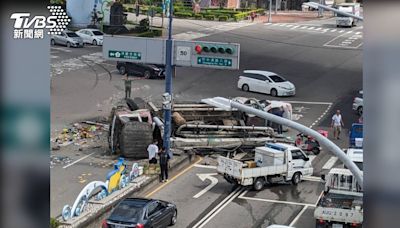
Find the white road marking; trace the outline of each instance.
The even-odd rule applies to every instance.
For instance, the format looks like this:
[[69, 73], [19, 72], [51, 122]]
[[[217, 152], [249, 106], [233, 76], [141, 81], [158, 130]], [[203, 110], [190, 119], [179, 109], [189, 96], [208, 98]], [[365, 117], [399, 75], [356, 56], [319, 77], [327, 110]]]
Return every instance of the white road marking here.
[[308, 207], [309, 206], [304, 206], [302, 210], [300, 212], [293, 220], [290, 224], [289, 226], [292, 227], [293, 227], [293, 226], [302, 215], [306, 210]]
[[332, 157], [326, 162], [322, 168], [324, 170], [330, 170], [334, 165], [338, 159], [338, 157], [334, 156]]
[[95, 153], [94, 151], [93, 153], [92, 153], [81, 158], [63, 167], [65, 169], [83, 160], [89, 157]]
[[214, 177], [211, 176], [216, 175], [218, 174], [216, 173], [209, 173], [205, 174], [197, 174], [197, 175], [203, 182], [207, 179], [208, 179], [212, 182], [208, 186], [192, 197], [194, 198], [198, 198], [200, 197], [208, 191], [217, 184], [218, 184], [218, 179]]
[[341, 30], [341, 31], [338, 32], [341, 33], [345, 32], [345, 30]]
[[332, 105], [332, 103], [330, 102], [315, 102], [299, 101], [284, 101], [289, 103], [304, 104], [309, 104], [324, 105]]
[[300, 202], [283, 201], [277, 200], [267, 199], [252, 197], [250, 197], [242, 196], [237, 198], [242, 199], [258, 201], [261, 201], [271, 203], [277, 203], [291, 205], [307, 206], [314, 207], [315, 204], [299, 203]]
[[354, 31], [348, 31], [347, 34], [349, 34], [353, 32]]
[[57, 50], [70, 53], [71, 52], [73, 51], [71, 50], [59, 47], [51, 47], [52, 50]]
[[291, 24], [289, 24], [285, 27], [293, 27], [293, 25]]
[[317, 205], [323, 195], [324, 191], [321, 191], [321, 192], [315, 204], [315, 207], [317, 207]]
[[354, 34], [358, 35], [363, 33], [362, 32], [357, 32]]
[[239, 195], [242, 193], [243, 189], [239, 187], [239, 188], [236, 189], [231, 193], [222, 201], [215, 207], [205, 216], [197, 223], [192, 227], [194, 228], [201, 228], [203, 227], [214, 217], [234, 199]]
[[295, 29], [301, 26], [299, 25], [295, 25], [297, 26], [294, 26], [290, 29]]
[[279, 24], [280, 27], [286, 26], [288, 24]]
[[308, 30], [311, 30], [315, 28], [316, 27], [309, 27]]
[[333, 29], [329, 32], [336, 32], [337, 30], [338, 29]]
[[263, 25], [271, 25], [273, 23], [266, 23]]
[[217, 169], [217, 166], [213, 166], [205, 165], [195, 164], [194, 167], [203, 168], [213, 169]]
[[323, 28], [317, 28], [314, 30], [318, 31], [322, 29]]
[[308, 26], [304, 26], [299, 29], [304, 29], [308, 28]]
[[304, 176], [300, 179], [307, 181], [316, 182], [323, 182], [320, 177], [312, 176]]

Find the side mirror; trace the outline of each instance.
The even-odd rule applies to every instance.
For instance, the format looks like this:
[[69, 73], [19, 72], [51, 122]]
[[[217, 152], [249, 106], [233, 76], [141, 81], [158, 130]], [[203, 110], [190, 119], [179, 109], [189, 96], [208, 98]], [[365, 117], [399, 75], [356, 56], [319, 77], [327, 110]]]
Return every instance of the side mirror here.
[[304, 159], [305, 161], [309, 161], [309, 157], [305, 157]]

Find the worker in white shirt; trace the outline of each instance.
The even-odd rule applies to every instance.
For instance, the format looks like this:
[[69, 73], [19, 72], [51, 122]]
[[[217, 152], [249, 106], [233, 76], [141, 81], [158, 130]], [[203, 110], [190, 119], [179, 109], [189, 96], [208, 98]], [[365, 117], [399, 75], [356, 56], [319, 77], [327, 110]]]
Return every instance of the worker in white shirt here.
[[341, 127], [344, 127], [344, 125], [341, 114], [340, 115], [340, 110], [338, 110], [337, 109], [336, 114], [333, 115], [332, 120], [331, 127], [333, 128], [334, 138], [337, 139], [341, 139], [339, 138], [341, 131]]
[[153, 140], [153, 143], [149, 145], [147, 149], [149, 157], [149, 164], [157, 164], [157, 160], [156, 156], [159, 151], [159, 149], [157, 145], [158, 144], [158, 140]]

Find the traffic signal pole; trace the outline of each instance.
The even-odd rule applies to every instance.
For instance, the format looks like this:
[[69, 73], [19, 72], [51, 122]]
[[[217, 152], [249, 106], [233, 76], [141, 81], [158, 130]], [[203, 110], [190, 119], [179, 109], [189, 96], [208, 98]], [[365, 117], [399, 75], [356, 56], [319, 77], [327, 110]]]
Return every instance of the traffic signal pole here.
[[169, 96], [170, 104], [164, 105], [163, 104], [164, 112], [164, 121], [165, 125], [164, 130], [163, 145], [165, 148], [167, 153], [170, 154], [170, 147], [171, 125], [171, 116], [172, 94], [172, 73], [173, 69], [172, 62], [172, 51], [173, 47], [172, 32], [172, 23], [173, 17], [172, 19], [173, 9], [173, 0], [170, 0], [169, 5], [169, 19], [168, 34], [168, 38], [166, 42], [166, 74], [165, 95]]

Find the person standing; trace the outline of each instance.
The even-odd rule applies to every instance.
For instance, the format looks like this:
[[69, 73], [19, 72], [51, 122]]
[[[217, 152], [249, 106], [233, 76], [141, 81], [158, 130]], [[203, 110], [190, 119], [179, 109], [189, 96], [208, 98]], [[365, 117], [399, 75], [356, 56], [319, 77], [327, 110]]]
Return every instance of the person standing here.
[[255, 12], [254, 11], [250, 13], [251, 21], [254, 22], [255, 16], [256, 18]]
[[152, 164], [157, 164], [157, 160], [156, 156], [159, 151], [159, 149], [157, 145], [158, 144], [158, 140], [153, 140], [153, 143], [149, 145], [147, 149], [149, 158], [149, 162], [150, 166]]
[[132, 82], [129, 78], [127, 73], [126, 76], [125, 80], [124, 78], [125, 90], [125, 99], [127, 99], [131, 97], [131, 86]]
[[160, 162], [161, 174], [161, 182], [167, 182], [168, 180], [168, 162], [170, 158], [168, 154], [165, 149], [165, 147], [164, 147], [160, 150], [159, 155]]
[[[277, 112], [277, 116], [282, 117], [283, 117], [284, 111], [284, 109], [282, 105]], [[281, 135], [283, 131], [282, 126], [281, 124], [278, 124], [277, 131], [279, 135]]]
[[332, 120], [331, 126], [333, 129], [334, 138], [336, 139], [340, 139], [341, 127], [344, 127], [344, 125], [341, 114], [340, 110], [338, 110], [337, 109], [336, 114], [333, 115]]

